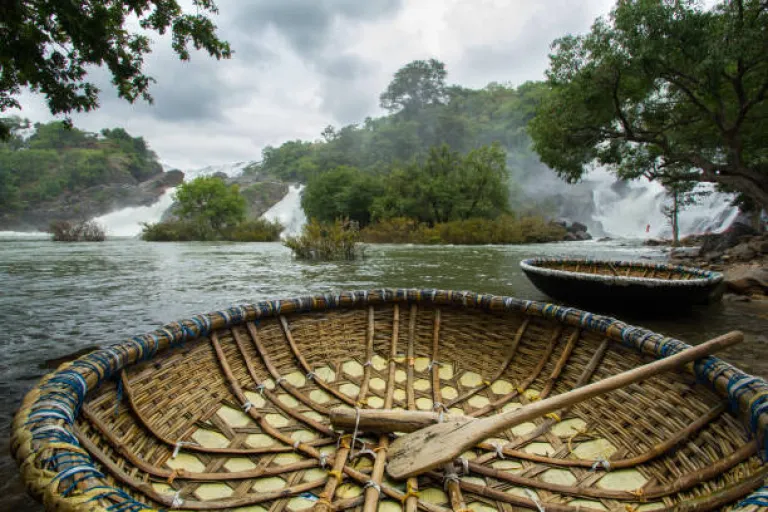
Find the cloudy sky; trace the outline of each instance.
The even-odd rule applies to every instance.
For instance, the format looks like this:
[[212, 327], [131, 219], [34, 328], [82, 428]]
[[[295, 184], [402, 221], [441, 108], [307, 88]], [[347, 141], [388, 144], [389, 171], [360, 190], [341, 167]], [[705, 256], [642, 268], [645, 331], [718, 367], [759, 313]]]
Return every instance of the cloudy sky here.
[[[100, 110], [73, 117], [76, 126], [93, 132], [105, 127], [124, 126], [131, 134], [143, 136], [165, 164], [183, 169], [259, 159], [263, 147], [298, 138], [316, 139], [325, 125], [341, 126], [382, 114], [377, 99], [398, 69], [412, 60], [435, 58], [445, 62], [449, 83], [479, 88], [493, 81], [515, 84], [544, 78], [550, 41], [567, 33], [585, 33], [595, 18], [606, 14], [614, 4], [613, 0], [218, 0], [220, 14], [214, 18], [221, 36], [232, 44], [235, 54], [230, 61], [217, 61], [200, 52], [187, 63], [177, 60], [167, 41], [155, 35], [154, 53], [147, 59], [147, 72], [157, 80], [151, 91], [155, 99], [154, 106], [141, 103], [131, 105], [117, 98], [110, 88], [107, 74], [98, 71], [91, 76], [102, 89]], [[42, 100], [29, 94], [22, 95], [23, 116], [37, 122], [51, 119]]]

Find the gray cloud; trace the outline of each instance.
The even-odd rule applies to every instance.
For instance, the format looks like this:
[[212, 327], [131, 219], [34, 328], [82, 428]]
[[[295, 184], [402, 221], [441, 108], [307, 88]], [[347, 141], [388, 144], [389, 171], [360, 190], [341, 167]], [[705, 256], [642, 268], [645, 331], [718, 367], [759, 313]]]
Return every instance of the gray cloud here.
[[305, 57], [320, 54], [332, 38], [334, 22], [340, 19], [356, 21], [375, 21], [395, 13], [402, 6], [402, 0], [259, 0], [255, 2], [236, 2], [232, 1], [221, 8], [222, 13], [229, 11], [226, 17], [227, 23], [240, 32], [252, 36], [267, 28], [272, 28], [288, 40], [293, 49]]

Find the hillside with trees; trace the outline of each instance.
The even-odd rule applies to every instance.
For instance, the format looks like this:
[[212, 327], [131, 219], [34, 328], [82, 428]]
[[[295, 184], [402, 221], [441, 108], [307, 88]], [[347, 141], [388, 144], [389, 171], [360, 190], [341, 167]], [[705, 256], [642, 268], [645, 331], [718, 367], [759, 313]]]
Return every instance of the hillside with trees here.
[[116, 208], [153, 203], [166, 188], [178, 184], [183, 176], [181, 172], [164, 173], [156, 155], [142, 137], [133, 137], [122, 128], [104, 129], [99, 134], [86, 132], [59, 122], [33, 125], [18, 118], [5, 118], [0, 121], [8, 128], [9, 138], [0, 144], [0, 229], [46, 229], [51, 221], [80, 221], [104, 214]]

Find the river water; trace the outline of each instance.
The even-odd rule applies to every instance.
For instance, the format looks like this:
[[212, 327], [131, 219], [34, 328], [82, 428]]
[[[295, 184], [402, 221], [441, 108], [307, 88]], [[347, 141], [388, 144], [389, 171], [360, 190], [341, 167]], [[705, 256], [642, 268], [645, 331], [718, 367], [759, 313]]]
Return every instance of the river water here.
[[[60, 357], [87, 346], [109, 344], [154, 329], [168, 322], [246, 302], [344, 290], [390, 287], [433, 288], [467, 290], [545, 300], [523, 275], [518, 264], [523, 257], [560, 255], [618, 259], [664, 259], [662, 251], [626, 242], [580, 242], [518, 246], [486, 246], [478, 247], [378, 245], [367, 248], [365, 261], [336, 263], [309, 263], [294, 261], [289, 250], [278, 243], [231, 244], [227, 243], [148, 243], [135, 240], [115, 240], [92, 244], [60, 244], [36, 239], [30, 240], [0, 240], [0, 325], [4, 326], [0, 343], [0, 444], [7, 448], [10, 420], [25, 392], [47, 371], [39, 365], [47, 359]], [[737, 327], [747, 333], [746, 343], [720, 355], [750, 373], [768, 377], [768, 309], [756, 303], [729, 303], [698, 308], [681, 318], [621, 318], [694, 344]], [[0, 510], [41, 511], [42, 507], [26, 497], [6, 448], [0, 451]]]

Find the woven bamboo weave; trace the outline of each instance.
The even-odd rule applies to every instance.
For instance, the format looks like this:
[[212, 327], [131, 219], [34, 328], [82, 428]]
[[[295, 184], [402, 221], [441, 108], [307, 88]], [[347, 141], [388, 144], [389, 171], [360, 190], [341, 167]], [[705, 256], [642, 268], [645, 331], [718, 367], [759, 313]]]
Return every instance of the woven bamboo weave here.
[[684, 343], [613, 319], [555, 305], [475, 293], [429, 290], [377, 290], [262, 302], [194, 317], [83, 357], [45, 377], [26, 397], [14, 421], [12, 449], [30, 493], [54, 511], [173, 509], [296, 512], [302, 510], [462, 511], [695, 510], [757, 510], [768, 506], [765, 432], [768, 425], [768, 384], [712, 356], [680, 372], [665, 374], [597, 397], [485, 440], [455, 463], [405, 481], [390, 481], [384, 474], [391, 435], [333, 432], [327, 417], [331, 407], [392, 408], [482, 416], [517, 407], [593, 382], [687, 348]]

